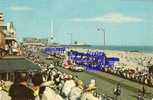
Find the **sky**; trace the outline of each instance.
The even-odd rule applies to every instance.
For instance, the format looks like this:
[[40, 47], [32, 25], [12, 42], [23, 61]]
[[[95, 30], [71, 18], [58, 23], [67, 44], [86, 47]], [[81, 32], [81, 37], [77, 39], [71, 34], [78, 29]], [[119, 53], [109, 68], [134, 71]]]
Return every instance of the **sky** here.
[[4, 13], [5, 17], [5, 23], [13, 21], [16, 30], [17, 38], [20, 42], [24, 37], [30, 37], [47, 38], [51, 37], [51, 33], [54, 33], [54, 41], [64, 44], [71, 44], [71, 33], [72, 35], [72, 42], [78, 41], [78, 43], [82, 43], [96, 45], [104, 45], [104, 33], [105, 31], [106, 45], [137, 46], [153, 46], [153, 0], [0, 0], [0, 11]]

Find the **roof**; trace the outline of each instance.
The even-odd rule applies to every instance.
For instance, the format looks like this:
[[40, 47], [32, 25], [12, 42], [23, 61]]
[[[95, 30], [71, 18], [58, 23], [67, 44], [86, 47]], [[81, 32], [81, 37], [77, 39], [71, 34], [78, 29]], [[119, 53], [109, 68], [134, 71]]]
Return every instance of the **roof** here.
[[29, 71], [40, 70], [40, 67], [37, 65], [33, 63], [25, 58], [4, 58], [0, 59], [0, 73], [4, 72], [8, 72], [23, 71]]

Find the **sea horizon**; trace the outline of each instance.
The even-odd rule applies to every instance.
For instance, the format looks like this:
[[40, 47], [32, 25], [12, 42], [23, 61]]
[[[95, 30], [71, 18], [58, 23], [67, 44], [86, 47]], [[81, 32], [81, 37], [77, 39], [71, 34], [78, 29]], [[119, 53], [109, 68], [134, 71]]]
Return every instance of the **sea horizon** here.
[[140, 52], [153, 53], [153, 46], [114, 46], [116, 45], [108, 46], [104, 46], [92, 45], [91, 48], [95, 48], [102, 49], [102, 48], [110, 50], [114, 50], [125, 51], [136, 52]]
[[76, 47], [85, 48], [94, 49], [98, 49], [113, 50], [123, 51], [136, 52], [142, 52], [149, 53], [153, 53], [153, 46], [124, 46], [120, 45], [122, 46], [116, 45], [109, 45], [105, 46], [99, 45], [63, 45], [61, 46], [70, 47]]

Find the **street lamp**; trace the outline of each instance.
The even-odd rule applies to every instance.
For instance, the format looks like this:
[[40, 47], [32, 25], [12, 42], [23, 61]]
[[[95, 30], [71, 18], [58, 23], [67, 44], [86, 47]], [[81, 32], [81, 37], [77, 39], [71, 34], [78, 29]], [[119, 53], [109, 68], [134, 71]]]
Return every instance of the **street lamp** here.
[[70, 35], [70, 45], [72, 45], [72, 33], [68, 33], [66, 34]]
[[103, 31], [103, 39], [104, 37], [103, 42], [104, 48], [105, 50], [105, 43], [106, 45], [105, 38], [105, 29], [102, 27], [98, 28], [97, 27], [97, 31]]
[[69, 49], [72, 50], [72, 33], [68, 33], [66, 34], [70, 35], [70, 45]]

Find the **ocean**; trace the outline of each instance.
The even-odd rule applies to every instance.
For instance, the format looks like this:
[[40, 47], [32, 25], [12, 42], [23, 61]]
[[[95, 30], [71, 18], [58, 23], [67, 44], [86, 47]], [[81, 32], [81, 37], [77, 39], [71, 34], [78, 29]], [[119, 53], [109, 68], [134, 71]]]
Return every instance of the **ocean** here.
[[67, 47], [79, 47], [83, 48], [96, 49], [94, 48], [98, 49], [113, 50], [123, 51], [138, 52], [153, 53], [153, 46], [107, 46], [103, 47], [105, 46], [93, 45], [72, 45]]
[[153, 53], [153, 46], [107, 46], [103, 47], [105, 46], [93, 45], [61, 45], [59, 46], [66, 47], [78, 47], [83, 48], [96, 49], [94, 48], [98, 49], [113, 50], [123, 51], [136, 52], [142, 52], [149, 53]]
[[142, 52], [153, 53], [153, 46], [107, 46], [103, 47], [105, 46], [101, 46], [91, 45], [93, 46], [89, 46], [89, 48], [93, 48], [102, 49], [115, 50], [124, 51], [137, 52]]

